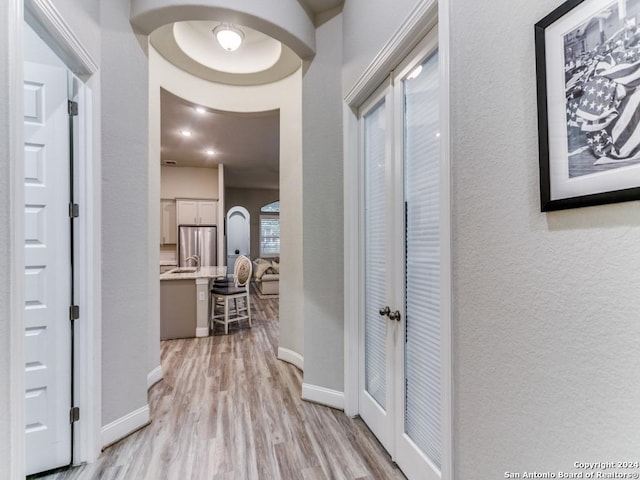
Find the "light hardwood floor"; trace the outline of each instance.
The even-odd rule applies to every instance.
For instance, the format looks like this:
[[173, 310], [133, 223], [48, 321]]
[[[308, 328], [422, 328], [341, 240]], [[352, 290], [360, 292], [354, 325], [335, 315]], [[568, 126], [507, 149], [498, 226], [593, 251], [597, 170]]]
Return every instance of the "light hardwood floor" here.
[[355, 480], [389, 480], [405, 478], [361, 420], [349, 418], [342, 412], [301, 400], [302, 374], [296, 367], [276, 359], [278, 331], [278, 299], [259, 299], [255, 294], [252, 298], [253, 328], [249, 329], [245, 322], [230, 325], [230, 335], [223, 335], [221, 325], [216, 328], [216, 335], [205, 338], [163, 341], [160, 355], [165, 378], [150, 390], [149, 395], [152, 423], [105, 450], [95, 464], [78, 467], [40, 478], [50, 480], [298, 480], [344, 479]]

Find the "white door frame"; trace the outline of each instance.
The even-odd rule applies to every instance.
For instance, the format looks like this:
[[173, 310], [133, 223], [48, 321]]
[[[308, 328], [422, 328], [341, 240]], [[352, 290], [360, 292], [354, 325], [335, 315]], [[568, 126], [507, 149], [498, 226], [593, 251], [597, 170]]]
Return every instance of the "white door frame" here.
[[71, 71], [84, 80], [78, 84], [79, 115], [77, 119], [78, 154], [77, 201], [80, 205], [80, 218], [76, 227], [76, 258], [79, 266], [76, 270], [77, 281], [76, 302], [80, 307], [81, 319], [76, 321], [76, 357], [75, 386], [76, 406], [80, 407], [80, 421], [76, 425], [76, 433], [73, 448], [76, 462], [94, 462], [100, 452], [101, 402], [101, 318], [100, 267], [101, 261], [100, 234], [101, 214], [100, 193], [99, 142], [93, 141], [98, 137], [99, 119], [98, 97], [99, 89], [98, 66], [50, 0], [9, 0], [9, 42], [15, 53], [9, 58], [11, 133], [11, 189], [12, 199], [10, 227], [12, 238], [11, 248], [14, 258], [11, 271], [12, 339], [11, 364], [11, 392], [12, 412], [11, 441], [12, 455], [9, 470], [12, 479], [24, 478], [24, 350], [23, 343], [25, 319], [24, 314], [24, 205], [22, 128], [23, 116], [23, 18], [27, 18], [30, 25], [63, 61]]
[[442, 223], [442, 269], [441, 273], [442, 295], [441, 311], [442, 319], [442, 343], [441, 347], [442, 375], [441, 381], [443, 414], [442, 423], [442, 480], [453, 479], [453, 363], [451, 325], [452, 321], [451, 302], [451, 265], [450, 230], [451, 201], [450, 196], [450, 160], [449, 77], [450, 31], [449, 22], [450, 0], [424, 0], [418, 3], [398, 30], [381, 50], [345, 97], [343, 110], [344, 130], [344, 241], [344, 281], [346, 292], [344, 306], [345, 325], [344, 330], [344, 377], [345, 413], [352, 416], [358, 415], [359, 355], [359, 338], [360, 300], [363, 286], [360, 281], [360, 233], [359, 229], [361, 186], [359, 178], [358, 109], [394, 70], [400, 61], [409, 55], [422, 38], [437, 24], [440, 68], [441, 207]]

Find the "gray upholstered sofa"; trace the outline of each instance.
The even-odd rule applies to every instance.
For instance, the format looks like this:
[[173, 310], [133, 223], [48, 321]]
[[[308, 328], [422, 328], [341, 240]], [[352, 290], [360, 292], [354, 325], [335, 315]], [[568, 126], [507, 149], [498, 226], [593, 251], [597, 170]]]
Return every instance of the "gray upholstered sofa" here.
[[253, 277], [259, 293], [266, 295], [279, 295], [279, 258], [256, 258], [253, 262]]

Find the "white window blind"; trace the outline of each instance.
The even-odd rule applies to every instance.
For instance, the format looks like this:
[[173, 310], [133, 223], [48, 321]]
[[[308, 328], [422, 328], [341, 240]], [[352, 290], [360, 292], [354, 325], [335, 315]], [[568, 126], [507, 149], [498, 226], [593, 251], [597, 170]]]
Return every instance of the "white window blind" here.
[[280, 224], [279, 215], [276, 214], [272, 215], [260, 215], [260, 257], [278, 256], [280, 253]]
[[423, 63], [422, 70], [415, 78], [407, 79], [404, 83], [404, 105], [405, 109], [404, 130], [406, 245], [406, 269], [405, 396], [405, 432], [437, 467], [441, 468], [441, 427], [440, 292], [440, 241], [439, 162], [438, 57], [437, 52]]
[[386, 226], [385, 215], [386, 207], [385, 162], [386, 140], [385, 115], [385, 104], [381, 103], [370, 112], [364, 119], [365, 220], [365, 367], [365, 389], [381, 407], [386, 408], [386, 321], [379, 316], [379, 309], [386, 304]]

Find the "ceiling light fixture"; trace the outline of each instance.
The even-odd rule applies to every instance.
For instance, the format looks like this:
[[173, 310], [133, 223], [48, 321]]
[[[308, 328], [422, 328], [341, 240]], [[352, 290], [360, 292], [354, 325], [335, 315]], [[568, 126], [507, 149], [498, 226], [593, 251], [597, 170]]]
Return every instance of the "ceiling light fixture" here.
[[192, 132], [188, 130], [181, 130], [180, 133], [183, 136], [188, 137], [192, 136]]
[[216, 152], [212, 149], [208, 149], [204, 152], [208, 155], [214, 155], [215, 153]]
[[244, 38], [244, 33], [234, 25], [223, 23], [212, 30], [214, 35], [221, 47], [228, 51], [234, 51], [239, 48]]

